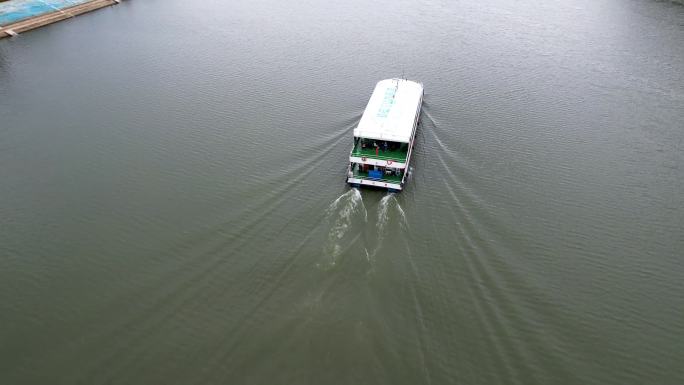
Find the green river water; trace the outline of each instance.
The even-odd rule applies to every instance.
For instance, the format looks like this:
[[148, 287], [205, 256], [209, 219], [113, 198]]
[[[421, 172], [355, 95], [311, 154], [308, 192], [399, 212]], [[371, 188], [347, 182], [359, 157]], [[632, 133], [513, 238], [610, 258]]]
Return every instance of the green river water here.
[[[0, 384], [521, 384], [683, 384], [684, 374], [684, 7], [669, 2], [644, 0], [322, 1], [227, 1], [135, 0], [0, 41]], [[353, 133], [376, 81], [402, 75], [425, 84], [425, 97], [410, 179], [402, 194], [350, 189], [344, 182]]]

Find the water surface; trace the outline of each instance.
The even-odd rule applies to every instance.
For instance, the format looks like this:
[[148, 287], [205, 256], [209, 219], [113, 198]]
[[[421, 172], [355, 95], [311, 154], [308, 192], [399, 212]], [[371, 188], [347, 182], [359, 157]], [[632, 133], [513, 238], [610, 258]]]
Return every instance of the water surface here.
[[[684, 249], [684, 6], [645, 0], [459, 1], [221, 1], [134, 0], [0, 42], [0, 384], [527, 384], [675, 384], [684, 382], [684, 299], [682, 253]], [[350, 189], [343, 182], [352, 133], [377, 80], [401, 75], [424, 82], [426, 92], [411, 180], [402, 194]]]

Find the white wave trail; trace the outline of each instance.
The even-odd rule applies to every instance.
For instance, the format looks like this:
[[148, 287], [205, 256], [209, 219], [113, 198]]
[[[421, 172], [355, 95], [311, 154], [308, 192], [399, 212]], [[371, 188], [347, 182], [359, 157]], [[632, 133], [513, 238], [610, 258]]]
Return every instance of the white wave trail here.
[[362, 195], [358, 189], [353, 188], [339, 197], [330, 205], [326, 211], [326, 215], [330, 228], [323, 250], [325, 255], [329, 260], [330, 265], [335, 265], [339, 256], [343, 250], [343, 246], [351, 242], [343, 242], [343, 238], [348, 234], [351, 229], [355, 213], [363, 213], [364, 222], [367, 222], [367, 211], [363, 202]]
[[390, 215], [389, 212], [390, 205], [393, 205], [395, 207], [400, 219], [400, 225], [406, 230], [408, 230], [408, 224], [405, 213], [394, 193], [390, 193], [381, 199], [379, 204], [377, 222], [378, 238], [380, 242], [383, 239], [385, 231], [386, 226]]
[[388, 209], [390, 200], [394, 199], [394, 194], [390, 193], [382, 198], [379, 204], [378, 209], [377, 224], [376, 224], [378, 235], [378, 245], [381, 243], [384, 237], [385, 228], [387, 223], [388, 217]]
[[345, 205], [341, 208], [340, 215], [346, 215], [347, 217], [359, 206], [363, 210], [364, 216], [364, 220], [367, 221], [367, 211], [363, 202], [362, 196], [360, 192], [357, 188], [352, 188], [332, 202], [326, 211], [327, 218], [330, 219], [332, 215], [334, 215], [341, 203]]
[[404, 230], [408, 230], [408, 224], [407, 219], [405, 213], [403, 209], [397, 200], [395, 199], [396, 206], [397, 211], [399, 214], [401, 219], [400, 223]]
[[390, 193], [383, 197], [379, 203], [378, 208], [376, 228], [377, 228], [377, 244], [370, 256], [371, 258], [374, 257], [382, 246], [387, 230], [388, 224], [392, 215], [391, 207], [394, 207], [399, 217], [399, 224], [404, 231], [408, 230], [408, 224], [404, 210], [400, 205], [394, 193]]

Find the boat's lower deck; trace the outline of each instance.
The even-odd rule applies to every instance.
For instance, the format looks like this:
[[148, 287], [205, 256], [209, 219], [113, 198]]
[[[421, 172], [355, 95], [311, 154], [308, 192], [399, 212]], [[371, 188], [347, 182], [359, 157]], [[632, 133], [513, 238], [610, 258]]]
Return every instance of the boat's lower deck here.
[[351, 184], [366, 185], [397, 190], [402, 190], [403, 170], [392, 169], [381, 167], [370, 167], [357, 164], [352, 164], [349, 171], [347, 182]]
[[373, 172], [365, 172], [357, 170], [352, 172], [353, 178], [358, 179], [363, 179], [379, 181], [390, 183], [400, 184], [402, 180], [402, 176], [398, 175], [385, 173], [377, 174], [373, 174]]

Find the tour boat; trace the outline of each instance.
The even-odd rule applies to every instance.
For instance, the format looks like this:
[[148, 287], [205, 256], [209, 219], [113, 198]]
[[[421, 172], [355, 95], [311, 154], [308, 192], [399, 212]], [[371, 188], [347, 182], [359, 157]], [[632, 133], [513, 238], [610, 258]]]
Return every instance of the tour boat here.
[[399, 78], [383, 80], [377, 83], [359, 123], [353, 132], [354, 144], [350, 154], [347, 176], [347, 182], [353, 186], [373, 186], [394, 191], [402, 191], [406, 182], [424, 93], [422, 83]]

